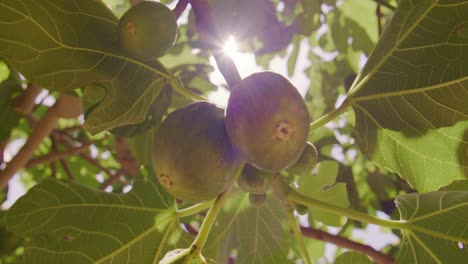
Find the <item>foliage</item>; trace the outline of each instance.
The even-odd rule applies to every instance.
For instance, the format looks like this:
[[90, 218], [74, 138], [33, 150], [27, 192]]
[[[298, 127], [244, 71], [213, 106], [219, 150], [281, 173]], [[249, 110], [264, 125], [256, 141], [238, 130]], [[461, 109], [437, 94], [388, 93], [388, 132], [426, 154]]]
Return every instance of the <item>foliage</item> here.
[[[320, 0], [267, 0], [245, 1], [218, 0], [160, 1], [173, 8], [179, 24], [177, 41], [172, 49], [159, 59], [132, 58], [120, 47], [117, 31], [119, 19], [137, 1], [123, 0], [0, 0], [0, 152], [0, 199], [3, 204], [0, 214], [0, 263], [299, 263], [373, 263], [462, 263], [468, 258], [466, 221], [468, 209], [468, 36], [468, 1], [432, 0]], [[307, 171], [296, 174], [286, 169], [270, 175], [265, 201], [255, 207], [248, 196], [236, 183], [243, 166], [238, 169], [226, 190], [212, 200], [196, 204], [175, 199], [164, 190], [156, 178], [152, 162], [153, 138], [167, 114], [194, 101], [213, 100], [214, 95], [234, 89], [240, 75], [245, 78], [248, 66], [239, 60], [248, 53], [261, 69], [281, 73], [295, 85], [303, 96], [312, 121], [307, 138], [318, 150], [318, 164]], [[358, 229], [370, 230], [368, 223], [380, 226], [402, 242], [387, 243], [381, 248], [370, 248], [356, 236]], [[231, 57], [221, 52], [223, 44], [230, 35], [236, 38], [240, 50]], [[9, 207], [18, 188], [25, 188], [26, 194]], [[338, 249], [328, 254], [329, 243], [337, 245]], [[217, 80], [218, 69], [227, 82]], [[187, 127], [177, 135], [189, 135]], [[298, 217], [296, 207], [306, 215]], [[97, 87], [96, 93], [84, 87]]]

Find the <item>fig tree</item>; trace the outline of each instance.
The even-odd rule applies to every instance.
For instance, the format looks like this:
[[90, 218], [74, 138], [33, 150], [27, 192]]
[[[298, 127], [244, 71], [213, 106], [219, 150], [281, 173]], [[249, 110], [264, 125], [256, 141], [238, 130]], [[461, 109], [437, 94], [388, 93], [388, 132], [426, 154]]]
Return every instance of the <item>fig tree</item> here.
[[262, 170], [274, 172], [282, 170], [295, 162], [301, 155], [305, 147], [309, 129], [310, 117], [305, 102], [295, 87], [283, 75], [266, 71], [253, 74], [243, 79], [231, 91], [226, 111], [226, 125], [228, 134], [235, 147], [247, 162]]
[[273, 173], [262, 171], [248, 164], [246, 164], [240, 176], [237, 181], [238, 185], [243, 191], [256, 194], [265, 194], [270, 186], [273, 177]]
[[307, 141], [306, 147], [303, 152], [299, 159], [291, 166], [287, 169], [287, 171], [296, 175], [303, 175], [308, 173], [314, 168], [317, 163], [318, 159], [318, 155], [317, 151], [315, 147], [312, 143], [308, 142]]
[[209, 102], [196, 102], [174, 111], [167, 116], [158, 129], [153, 140], [153, 165], [158, 179], [164, 189], [177, 199], [192, 202], [198, 202], [214, 198], [225, 189], [234, 176], [235, 171], [241, 163], [232, 146], [226, 132], [224, 121], [224, 110]]
[[163, 4], [156, 1], [143, 1], [131, 7], [121, 18], [118, 25], [118, 30], [120, 45], [129, 55], [142, 60], [150, 60], [158, 58], [168, 52], [174, 44], [177, 36], [177, 21], [175, 16], [169, 8]]

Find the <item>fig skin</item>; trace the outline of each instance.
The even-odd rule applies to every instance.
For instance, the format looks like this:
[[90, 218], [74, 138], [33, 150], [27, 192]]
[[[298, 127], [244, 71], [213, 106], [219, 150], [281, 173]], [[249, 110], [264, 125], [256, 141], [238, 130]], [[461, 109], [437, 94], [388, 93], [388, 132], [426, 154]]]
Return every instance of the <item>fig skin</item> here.
[[269, 172], [262, 171], [252, 166], [253, 165], [246, 164], [240, 176], [237, 181], [238, 185], [242, 191], [255, 194], [265, 194], [270, 186], [273, 178], [273, 174]]
[[173, 46], [177, 37], [177, 19], [171, 10], [162, 3], [154, 1], [143, 1], [131, 7], [121, 18], [118, 25], [118, 30], [120, 45], [129, 55], [138, 59], [147, 61], [155, 59], [167, 53]]
[[196, 102], [180, 108], [169, 114], [159, 127], [154, 137], [152, 154], [153, 164], [158, 180], [167, 192], [177, 199], [192, 202], [200, 202], [214, 198], [224, 190], [232, 180], [236, 171], [241, 163], [239, 156], [235, 153], [225, 129], [224, 118], [224, 109], [208, 102]]
[[250, 75], [242, 80], [232, 89], [226, 110], [226, 126], [228, 134], [234, 146], [247, 162], [264, 171], [277, 172], [293, 164], [301, 155], [305, 147], [309, 130], [310, 117], [305, 102], [295, 87], [283, 76], [273, 72], [265, 71]]
[[312, 143], [308, 142], [307, 141], [306, 147], [303, 152], [299, 159], [291, 166], [287, 169], [287, 171], [293, 174], [298, 175], [305, 175], [311, 171], [316, 165], [318, 161], [318, 153], [316, 148]]

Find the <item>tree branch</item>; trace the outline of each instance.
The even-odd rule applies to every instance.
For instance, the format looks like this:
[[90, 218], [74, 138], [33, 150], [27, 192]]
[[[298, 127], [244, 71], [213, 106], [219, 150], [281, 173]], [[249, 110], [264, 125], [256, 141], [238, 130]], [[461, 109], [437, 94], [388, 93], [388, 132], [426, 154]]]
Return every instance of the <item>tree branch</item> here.
[[[34, 127], [27, 141], [21, 148], [17, 154], [7, 165], [3, 171], [0, 171], [0, 190], [3, 190], [7, 185], [9, 181], [19, 169], [23, 168], [31, 158], [36, 148], [40, 145], [44, 138], [51, 134], [60, 117], [71, 118], [77, 116], [75, 114], [81, 111], [81, 102], [78, 97], [62, 94], [53, 106], [48, 109], [42, 118]], [[80, 108], [79, 111], [73, 108], [79, 104]]]
[[188, 4], [188, 0], [179, 0], [175, 8], [172, 10], [177, 20], [185, 10]]
[[50, 163], [70, 157], [88, 150], [91, 143], [87, 143], [87, 144], [77, 147], [71, 148], [65, 151], [59, 152], [60, 151], [55, 151], [41, 157], [34, 159], [32, 159], [27, 163], [26, 168], [28, 168], [44, 163]]
[[371, 0], [393, 11], [397, 10], [395, 9], [397, 8], [393, 6], [386, 2], [387, 1], [381, 0]]
[[392, 257], [384, 254], [378, 251], [367, 245], [364, 245], [350, 240], [343, 237], [331, 234], [321, 230], [310, 228], [304, 227], [300, 227], [303, 236], [314, 239], [322, 241], [331, 243], [341, 247], [349, 249], [369, 256], [375, 261], [380, 264], [391, 264], [395, 262]]
[[240, 75], [234, 62], [231, 57], [223, 53], [223, 45], [225, 41], [219, 35], [213, 15], [212, 9], [207, 0], [190, 0], [190, 3], [193, 9], [195, 16], [196, 27], [202, 41], [211, 51], [215, 59], [219, 69], [226, 81], [231, 90], [241, 79]]
[[20, 114], [25, 116], [31, 114], [35, 105], [35, 100], [37, 96], [41, 93], [42, 90], [43, 89], [31, 83], [27, 87], [25, 91], [16, 99], [15, 104], [15, 110]]
[[8, 143], [8, 141], [6, 140], [0, 143], [0, 165], [4, 163], [4, 152]]

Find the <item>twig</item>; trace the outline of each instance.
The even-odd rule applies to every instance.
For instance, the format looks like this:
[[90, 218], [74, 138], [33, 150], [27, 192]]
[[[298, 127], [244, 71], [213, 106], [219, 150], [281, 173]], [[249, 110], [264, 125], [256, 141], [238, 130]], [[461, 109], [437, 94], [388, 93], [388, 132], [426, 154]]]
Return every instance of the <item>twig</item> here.
[[376, 11], [377, 20], [378, 28], [378, 35], [381, 36], [382, 32], [382, 19], [381, 4], [377, 4]]
[[56, 164], [55, 162], [51, 162], [50, 165], [51, 173], [51, 177], [53, 178], [57, 178], [57, 173]]
[[177, 19], [178, 19], [185, 10], [188, 4], [188, 0], [179, 0], [175, 8], [172, 10]]
[[135, 157], [133, 155], [128, 144], [128, 142], [125, 138], [116, 136], [115, 139], [116, 156], [115, 154], [116, 159], [120, 164], [123, 172], [132, 176], [136, 176], [138, 172], [139, 168], [138, 162], [137, 162]]
[[371, 0], [393, 11], [397, 10], [395, 9], [397, 8], [393, 6], [386, 2], [387, 1], [381, 0]]
[[241, 79], [240, 75], [234, 62], [230, 56], [224, 54], [222, 50], [224, 41], [220, 37], [216, 28], [216, 25], [213, 14], [212, 9], [207, 0], [190, 0], [190, 3], [193, 9], [195, 16], [196, 27], [201, 39], [206, 46], [211, 50], [215, 59], [219, 69], [231, 90]]
[[8, 143], [8, 141], [6, 140], [0, 143], [0, 165], [4, 163], [4, 152]]
[[15, 108], [16, 112], [20, 113], [20, 114], [25, 116], [31, 114], [35, 105], [35, 100], [37, 96], [41, 93], [42, 90], [43, 89], [31, 83], [27, 87], [25, 91], [16, 99], [15, 104]]
[[382, 253], [367, 245], [364, 245], [350, 240], [343, 237], [331, 234], [324, 231], [311, 228], [304, 227], [300, 227], [303, 236], [330, 243], [334, 244], [338, 246], [362, 253], [371, 257], [375, 261], [380, 264], [391, 264], [395, 262], [392, 257], [388, 255]]
[[[64, 159], [59, 159], [59, 163], [60, 163], [63, 169], [67, 175], [69, 179], [73, 179], [75, 178], [68, 165]], [[52, 145], [52, 150], [56, 153], [58, 153], [57, 140], [53, 135], [51, 135]]]
[[25, 166], [32, 156], [34, 152], [41, 143], [45, 137], [51, 134], [60, 117], [71, 117], [72, 115], [77, 113], [77, 109], [72, 108], [78, 104], [74, 101], [78, 100], [80, 105], [81, 105], [80, 99], [76, 97], [64, 94], [62, 94], [53, 106], [48, 109], [42, 118], [34, 127], [28, 139], [18, 152], [16, 156], [9, 162], [3, 171], [0, 171], [0, 190], [3, 190], [7, 186], [8, 182], [14, 175], [17, 171]]
[[99, 188], [100, 190], [104, 190], [108, 187], [112, 185], [116, 180], [120, 179], [120, 177], [124, 175], [122, 172], [123, 171], [119, 171], [115, 173], [110, 175], [108, 179], [101, 184]]
[[50, 163], [67, 158], [68, 157], [73, 156], [82, 152], [88, 150], [91, 143], [88, 143], [81, 146], [73, 148], [71, 148], [65, 151], [59, 152], [60, 151], [55, 152], [55, 151], [41, 157], [34, 159], [32, 159], [27, 163], [26, 168], [28, 168], [44, 163]]

